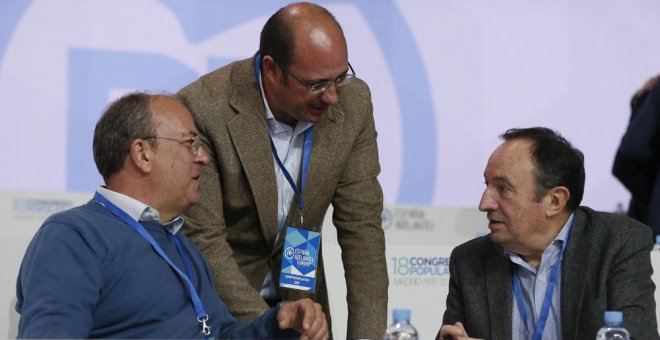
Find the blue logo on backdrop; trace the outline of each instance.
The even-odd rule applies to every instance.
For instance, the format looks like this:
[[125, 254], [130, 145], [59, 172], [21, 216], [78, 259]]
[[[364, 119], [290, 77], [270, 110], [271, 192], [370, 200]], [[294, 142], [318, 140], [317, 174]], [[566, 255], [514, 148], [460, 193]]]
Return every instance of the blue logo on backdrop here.
[[[68, 100], [69, 104], [67, 154], [67, 191], [92, 191], [100, 183], [91, 154], [91, 141], [95, 124], [101, 111], [107, 105], [109, 89], [115, 88], [164, 89], [175, 91], [192, 81], [200, 75], [178, 61], [162, 55], [92, 49], [71, 48], [67, 65], [61, 65], [69, 68]], [[397, 203], [427, 204], [432, 202], [436, 172], [435, 120], [427, 76], [411, 31], [394, 1], [357, 2], [330, 0], [318, 2], [323, 5], [334, 4], [347, 4], [355, 6], [366, 19], [377, 38], [385, 54], [389, 69], [394, 79], [400, 107], [403, 142], [402, 175]], [[190, 42], [200, 42], [251, 19], [269, 15], [288, 2], [267, 2], [252, 0], [236, 2], [200, 2], [161, 0], [179, 20]], [[12, 33], [31, 2], [27, 0], [0, 3], [0, 62], [5, 52]], [[229, 60], [208, 57], [209, 70], [226, 64]]]

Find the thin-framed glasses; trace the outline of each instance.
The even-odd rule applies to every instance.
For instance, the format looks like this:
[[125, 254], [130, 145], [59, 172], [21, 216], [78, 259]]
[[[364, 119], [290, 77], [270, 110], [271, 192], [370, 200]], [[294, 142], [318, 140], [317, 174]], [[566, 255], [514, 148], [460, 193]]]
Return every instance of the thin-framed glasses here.
[[185, 144], [184, 143], [188, 144], [193, 155], [197, 155], [201, 147], [201, 141], [198, 136], [186, 138], [187, 137], [179, 137], [157, 136], [149, 136], [149, 137], [142, 138], [146, 140], [151, 139], [162, 139], [175, 141], [181, 144]]
[[[308, 90], [310, 94], [315, 95], [323, 92], [330, 88], [333, 84], [338, 87], [344, 86], [352, 81], [356, 76], [356, 75], [349, 61], [348, 64], [350, 72], [348, 72], [340, 76], [334, 80], [329, 80], [321, 82], [314, 84], [309, 84], [304, 80], [298, 76], [288, 70], [286, 72], [291, 75], [291, 76]], [[286, 69], [280, 65], [283, 70], [287, 70]]]

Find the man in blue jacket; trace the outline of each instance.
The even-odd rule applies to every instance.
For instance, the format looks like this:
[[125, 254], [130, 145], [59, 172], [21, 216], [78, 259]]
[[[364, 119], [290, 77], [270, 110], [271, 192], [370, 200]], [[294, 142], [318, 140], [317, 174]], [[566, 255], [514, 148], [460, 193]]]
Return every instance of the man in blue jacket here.
[[325, 316], [320, 306], [308, 299], [278, 304], [250, 323], [238, 324], [216, 293], [210, 270], [202, 255], [192, 243], [178, 232], [183, 224], [182, 214], [199, 200], [198, 188], [201, 167], [209, 162], [208, 154], [200, 146], [196, 128], [190, 113], [180, 102], [169, 96], [132, 93], [112, 103], [97, 123], [93, 145], [94, 159], [106, 185], [98, 188], [93, 199], [86, 204], [54, 215], [46, 220], [29, 245], [22, 263], [17, 283], [17, 310], [20, 315], [18, 338], [287, 338], [300, 337], [314, 339], [327, 338], [328, 330]]

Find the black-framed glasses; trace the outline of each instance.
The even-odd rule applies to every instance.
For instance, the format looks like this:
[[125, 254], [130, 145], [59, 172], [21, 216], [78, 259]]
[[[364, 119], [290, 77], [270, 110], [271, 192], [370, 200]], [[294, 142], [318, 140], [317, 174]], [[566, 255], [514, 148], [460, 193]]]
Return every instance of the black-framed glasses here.
[[192, 137], [178, 137], [158, 136], [150, 136], [148, 137], [142, 138], [146, 140], [151, 139], [162, 139], [175, 141], [181, 144], [185, 144], [184, 143], [188, 144], [193, 155], [197, 155], [201, 147], [201, 141], [198, 136]]
[[321, 82], [314, 84], [309, 84], [301, 78], [280, 65], [280, 67], [293, 77], [297, 81], [307, 89], [309, 93], [313, 95], [321, 93], [325, 91], [330, 88], [333, 84], [338, 87], [344, 86], [352, 81], [356, 76], [356, 75], [349, 61], [348, 64], [350, 73], [348, 72], [340, 76], [334, 80], [329, 80]]

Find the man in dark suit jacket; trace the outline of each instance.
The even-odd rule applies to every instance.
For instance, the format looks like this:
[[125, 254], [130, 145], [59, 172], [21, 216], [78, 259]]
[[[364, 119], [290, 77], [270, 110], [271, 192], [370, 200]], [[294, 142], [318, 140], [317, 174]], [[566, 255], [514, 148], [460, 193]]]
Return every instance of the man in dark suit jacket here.
[[382, 191], [377, 179], [380, 171], [370, 93], [366, 84], [355, 76], [349, 63], [346, 42], [339, 25], [328, 11], [309, 2], [288, 5], [273, 15], [263, 28], [259, 53], [252, 58], [233, 63], [204, 76], [177, 93], [193, 114], [201, 138], [211, 157], [211, 163], [203, 169], [200, 204], [187, 212], [185, 232], [203, 251], [214, 272], [217, 290], [233, 314], [240, 320], [252, 320], [279, 300], [293, 300], [308, 296], [319, 302], [329, 318], [327, 291], [321, 263], [317, 275], [316, 293], [277, 288], [285, 229], [300, 220], [297, 195], [285, 196], [282, 192], [293, 187], [283, 180], [281, 167], [274, 161], [271, 139], [279, 157], [289, 172], [301, 174], [291, 176], [299, 188], [303, 171], [300, 153], [295, 157], [296, 145], [302, 148], [305, 131], [314, 131], [306, 183], [302, 192], [304, 225], [319, 230], [329, 205], [333, 205], [333, 222], [336, 228], [346, 275], [348, 311], [347, 338], [380, 338], [386, 326], [388, 279], [384, 254], [384, 235], [381, 227]]
[[613, 165], [612, 172], [631, 193], [631, 198], [627, 214], [631, 217], [650, 226], [655, 235], [660, 235], [660, 86], [656, 85], [659, 75], [647, 81], [641, 89], [637, 91], [631, 100], [631, 114], [628, 126], [619, 146]]
[[479, 208], [487, 214], [491, 233], [458, 246], [450, 256], [450, 283], [443, 323], [437, 338], [468, 339], [468, 334], [472, 337], [492, 339], [529, 339], [536, 333], [554, 339], [593, 339], [602, 324], [605, 310], [623, 311], [625, 327], [635, 339], [658, 339], [650, 253], [652, 246], [649, 227], [622, 215], [598, 212], [579, 205], [582, 198], [585, 178], [582, 153], [557, 133], [546, 128], [510, 129], [503, 136], [504, 142], [491, 155], [484, 173], [486, 186]]

